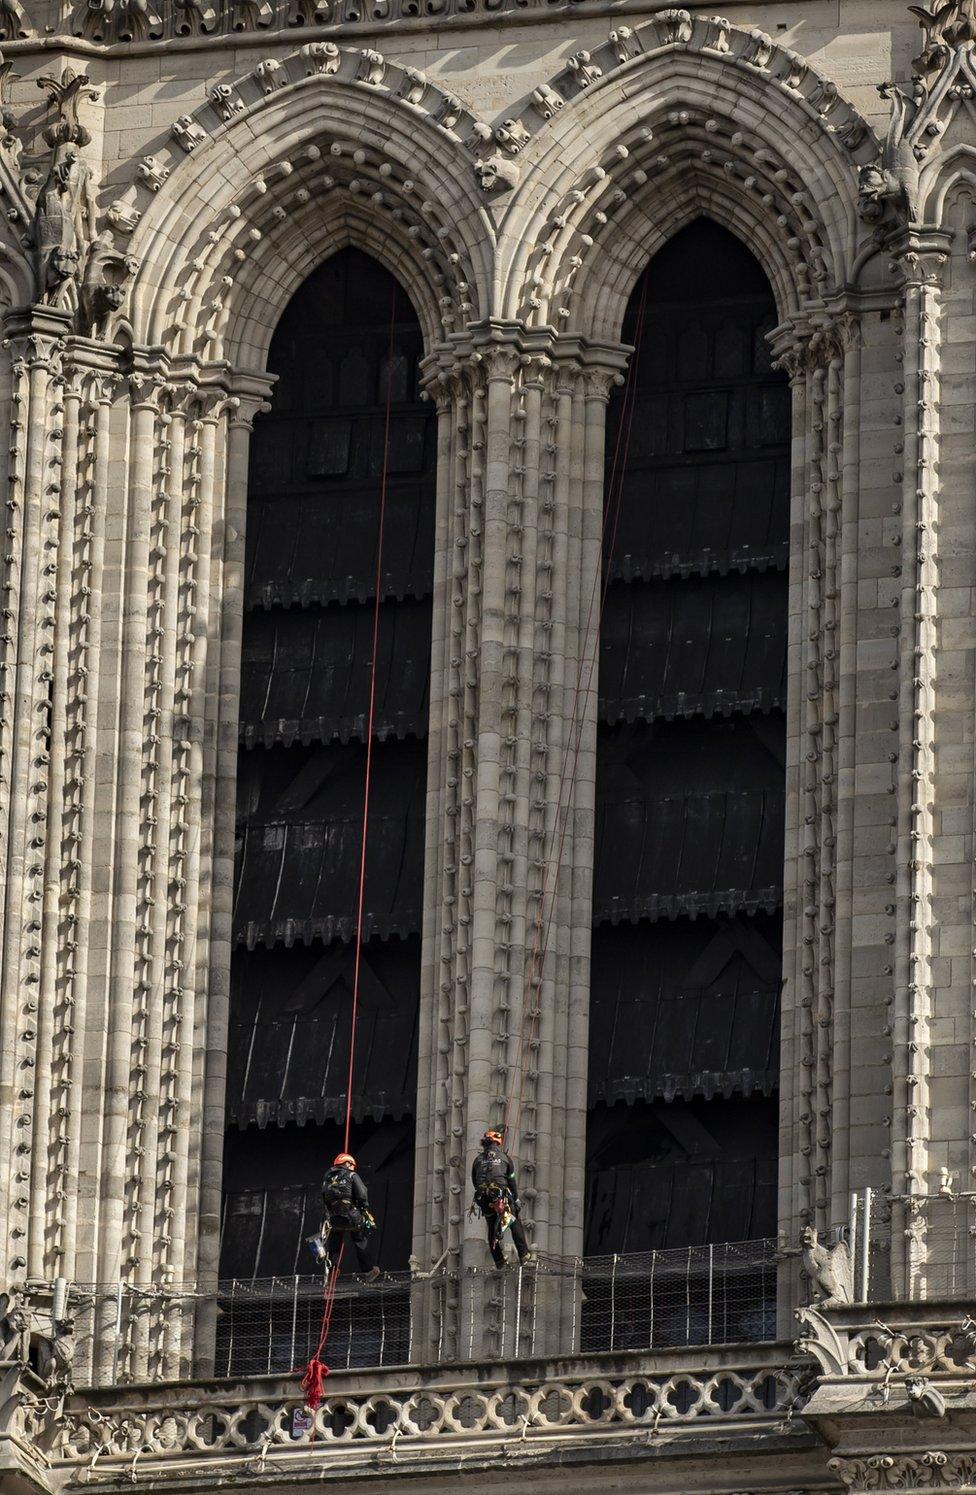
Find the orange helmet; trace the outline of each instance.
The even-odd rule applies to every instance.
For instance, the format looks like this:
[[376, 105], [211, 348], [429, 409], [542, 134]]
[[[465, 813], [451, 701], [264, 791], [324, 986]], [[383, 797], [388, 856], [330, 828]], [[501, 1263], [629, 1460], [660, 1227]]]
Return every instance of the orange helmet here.
[[501, 1146], [503, 1139], [502, 1134], [499, 1130], [493, 1129], [487, 1129], [482, 1137], [482, 1144], [493, 1144]]
[[349, 1166], [356, 1169], [356, 1161], [354, 1156], [344, 1152], [337, 1155], [334, 1160], [333, 1166]]

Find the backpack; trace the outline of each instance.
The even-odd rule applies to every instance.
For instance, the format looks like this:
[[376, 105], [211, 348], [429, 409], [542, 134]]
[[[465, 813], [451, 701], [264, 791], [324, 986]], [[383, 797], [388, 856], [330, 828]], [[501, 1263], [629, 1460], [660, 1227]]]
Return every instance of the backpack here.
[[492, 1183], [505, 1189], [507, 1181], [507, 1169], [505, 1155], [494, 1149], [478, 1154], [473, 1167], [473, 1182], [476, 1194], [480, 1194]]
[[338, 1225], [354, 1227], [361, 1223], [362, 1218], [358, 1207], [353, 1203], [352, 1174], [344, 1167], [330, 1169], [323, 1182], [323, 1200], [331, 1221]]

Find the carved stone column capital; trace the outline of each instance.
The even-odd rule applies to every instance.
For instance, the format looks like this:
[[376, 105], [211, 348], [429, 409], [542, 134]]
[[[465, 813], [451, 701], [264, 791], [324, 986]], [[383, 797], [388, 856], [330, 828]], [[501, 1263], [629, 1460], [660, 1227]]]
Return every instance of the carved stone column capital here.
[[880, 1491], [912, 1492], [916, 1491], [951, 1490], [966, 1492], [976, 1490], [976, 1450], [946, 1451], [933, 1449], [915, 1453], [876, 1453], [853, 1456], [837, 1455], [827, 1465], [852, 1495]]
[[907, 230], [890, 241], [888, 248], [892, 258], [892, 268], [901, 270], [904, 277], [904, 289], [911, 286], [937, 288], [942, 284], [944, 270], [951, 254], [952, 244], [952, 233], [948, 230], [933, 227]]

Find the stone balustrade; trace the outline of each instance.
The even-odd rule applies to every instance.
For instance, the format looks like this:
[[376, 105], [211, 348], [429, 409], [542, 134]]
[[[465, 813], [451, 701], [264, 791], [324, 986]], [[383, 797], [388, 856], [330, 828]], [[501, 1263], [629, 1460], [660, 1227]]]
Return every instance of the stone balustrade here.
[[131, 1488], [130, 1480], [152, 1476], [154, 1489], [192, 1462], [195, 1475], [222, 1479], [280, 1470], [299, 1478], [303, 1465], [328, 1460], [336, 1472], [389, 1460], [401, 1467], [415, 1457], [449, 1463], [463, 1453], [495, 1454], [531, 1449], [543, 1454], [568, 1444], [640, 1441], [741, 1428], [772, 1430], [787, 1425], [798, 1400], [799, 1382], [788, 1345], [768, 1344], [489, 1365], [342, 1372], [328, 1378], [325, 1398], [314, 1414], [305, 1412], [296, 1377], [106, 1388], [72, 1395], [65, 1404], [53, 1461], [66, 1481]]

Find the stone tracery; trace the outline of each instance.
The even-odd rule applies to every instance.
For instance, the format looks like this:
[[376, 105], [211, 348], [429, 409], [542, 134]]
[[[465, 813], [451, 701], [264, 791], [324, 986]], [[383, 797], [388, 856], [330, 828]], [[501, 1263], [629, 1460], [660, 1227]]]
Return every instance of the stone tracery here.
[[[793, 1165], [783, 1216], [825, 1228], [842, 1216], [847, 1181], [833, 1118], [844, 1089], [841, 925], [849, 788], [843, 777], [858, 704], [845, 695], [845, 650], [854, 651], [850, 537], [857, 525], [860, 370], [900, 360], [887, 516], [894, 684], [885, 694], [893, 817], [886, 869], [890, 944], [891, 1170], [909, 1198], [935, 1177], [930, 1119], [936, 947], [936, 740], [942, 349], [954, 326], [943, 277], [952, 248], [940, 224], [948, 195], [974, 175], [972, 17], [961, 6], [948, 24], [931, 18], [914, 94], [891, 93], [892, 128], [883, 148], [833, 83], [763, 33], [676, 9], [573, 49], [569, 66], [488, 124], [414, 67], [320, 38], [219, 83], [138, 163], [105, 215], [117, 238], [101, 238], [86, 192], [52, 163], [36, 204], [19, 174], [15, 122], [4, 113], [0, 176], [9, 204], [4, 282], [10, 304], [46, 303], [7, 323], [13, 363], [5, 598], [3, 747], [32, 796], [29, 822], [1, 783], [23, 925], [8, 931], [6, 987], [32, 993], [2, 1064], [23, 1105], [0, 1133], [17, 1162], [10, 1182], [11, 1272], [45, 1275], [61, 1260], [108, 1272], [122, 1260], [147, 1283], [214, 1268], [212, 1218], [198, 1239], [183, 1120], [220, 1107], [219, 1078], [193, 1073], [191, 1034], [220, 1051], [231, 827], [220, 753], [233, 729], [235, 617], [249, 423], [270, 391], [261, 373], [274, 316], [299, 278], [342, 243], [367, 247], [405, 281], [421, 313], [442, 440], [440, 599], [447, 624], [437, 671], [445, 772], [435, 787], [437, 930], [428, 995], [429, 1162], [437, 1187], [423, 1226], [436, 1251], [465, 1251], [457, 1181], [479, 1107], [499, 1107], [527, 1031], [526, 1198], [552, 1251], [577, 1249], [576, 1223], [559, 1219], [551, 1196], [580, 1188], [575, 1163], [560, 1177], [553, 1136], [577, 1126], [570, 1073], [563, 1098], [546, 1096], [547, 1056], [583, 1049], [585, 847], [556, 891], [555, 974], [526, 992], [526, 954], [558, 818], [571, 677], [599, 548], [585, 524], [600, 502], [603, 406], [627, 358], [617, 341], [629, 289], [652, 249], [688, 219], [705, 212], [752, 242], [776, 290], [782, 322], [772, 342], [794, 385], [797, 653], [804, 683], [796, 778]], [[105, 1180], [126, 1201], [92, 1245], [77, 1209], [93, 1202], [99, 1164], [79, 1135], [86, 1094], [75, 1028], [128, 1022], [132, 1044], [112, 1049], [118, 1088], [106, 1124], [123, 1157]], [[92, 604], [115, 565], [134, 629], [117, 763], [125, 826], [107, 816], [96, 771], [100, 727], [93, 713], [103, 636], [111, 670], [124, 613]], [[135, 1335], [132, 1373], [186, 1367], [189, 1350], [160, 1325]], [[124, 563], [106, 556], [106, 505], [121, 503], [132, 526]], [[118, 885], [108, 899], [89, 879], [96, 843], [118, 848]], [[216, 6], [180, 6], [177, 33], [204, 37], [221, 24]], [[117, 7], [110, 25], [151, 39], [158, 23], [150, 6]], [[108, 962], [89, 931], [116, 921], [132, 940]], [[210, 868], [221, 878], [211, 921], [194, 916]], [[271, 24], [270, 5], [236, 6], [239, 28]], [[108, 468], [129, 439], [134, 456], [121, 481]], [[28, 1168], [49, 1179], [50, 1197], [27, 1195]], [[44, 489], [39, 462], [57, 474], [63, 502]], [[554, 986], [575, 992], [571, 1011], [554, 1011]], [[87, 243], [87, 270], [64, 263]], [[192, 791], [206, 784], [208, 824]], [[573, 810], [590, 814], [585, 785]], [[314, 23], [336, 13], [305, 6]], [[213, 1156], [205, 1196], [213, 1214]]]

